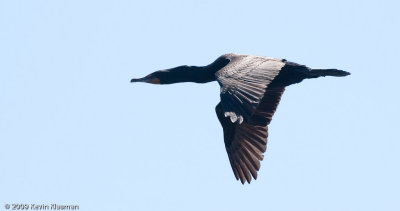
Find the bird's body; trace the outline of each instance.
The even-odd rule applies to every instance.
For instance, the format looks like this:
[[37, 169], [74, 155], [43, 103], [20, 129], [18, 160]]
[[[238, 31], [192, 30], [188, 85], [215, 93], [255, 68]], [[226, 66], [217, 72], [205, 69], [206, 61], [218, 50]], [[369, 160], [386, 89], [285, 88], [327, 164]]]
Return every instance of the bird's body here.
[[181, 66], [165, 70], [155, 72], [143, 78], [137, 79], [132, 79], [131, 82], [144, 82], [156, 84], [169, 84], [183, 82], [205, 83], [213, 81], [217, 81], [221, 87], [220, 95], [221, 101], [216, 107], [217, 116], [223, 128], [225, 145], [232, 168], [236, 178], [243, 183], [247, 180], [249, 184], [252, 178], [257, 178], [257, 172], [260, 167], [260, 162], [266, 149], [268, 133], [268, 126], [277, 107], [286, 86], [300, 82], [304, 79], [325, 76], [346, 76], [350, 73], [341, 70], [333, 69], [314, 69], [281, 59], [258, 56], [230, 54], [226, 54], [221, 56], [211, 64], [203, 67], [189, 66]]

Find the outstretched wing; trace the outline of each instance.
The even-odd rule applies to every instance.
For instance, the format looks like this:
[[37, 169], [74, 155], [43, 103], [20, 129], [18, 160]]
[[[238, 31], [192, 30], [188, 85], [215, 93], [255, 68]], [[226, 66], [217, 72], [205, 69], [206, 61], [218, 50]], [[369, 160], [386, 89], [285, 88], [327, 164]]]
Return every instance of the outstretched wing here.
[[263, 154], [266, 150], [268, 131], [268, 126], [277, 107], [284, 91], [284, 87], [270, 89], [266, 91], [258, 107], [254, 112], [249, 121], [246, 121], [241, 124], [236, 124], [231, 121], [230, 118], [225, 116], [221, 102], [216, 107], [217, 116], [223, 128], [225, 145], [229, 160], [235, 176], [237, 180], [241, 180], [242, 184], [244, 184], [246, 180], [250, 184], [252, 177], [257, 180], [257, 172], [260, 168], [260, 161], [264, 158]]
[[284, 60], [258, 56], [229, 54], [224, 56], [230, 60], [230, 63], [216, 73], [216, 77], [221, 87], [221, 94], [220, 92], [222, 110], [225, 117], [229, 116], [231, 121], [241, 123], [248, 120], [252, 115], [263, 97], [267, 87], [271, 82], [279, 73], [283, 66], [285, 65]]

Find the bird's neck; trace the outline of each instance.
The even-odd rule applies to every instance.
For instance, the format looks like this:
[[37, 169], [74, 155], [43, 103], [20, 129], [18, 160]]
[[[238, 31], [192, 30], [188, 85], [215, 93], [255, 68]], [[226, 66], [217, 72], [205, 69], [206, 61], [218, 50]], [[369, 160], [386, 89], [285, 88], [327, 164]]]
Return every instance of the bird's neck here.
[[165, 77], [160, 78], [162, 84], [168, 84], [185, 82], [204, 83], [215, 81], [216, 79], [215, 73], [226, 65], [230, 61], [228, 60], [219, 58], [215, 61], [209, 65], [205, 66], [181, 66], [169, 69], [162, 73]]
[[206, 66], [189, 66], [190, 71], [189, 69], [188, 71], [191, 76], [192, 77], [188, 77], [192, 79], [190, 82], [201, 83], [205, 83], [213, 81], [217, 80], [216, 79], [216, 75], [214, 74], [228, 64], [230, 60], [225, 58], [220, 57], [212, 63]]
[[208, 69], [206, 67], [190, 66], [180, 66], [178, 67], [172, 68], [164, 71], [160, 71], [159, 76], [160, 76], [161, 84], [170, 84], [188, 82], [202, 83], [206, 83], [215, 80], [215, 75], [206, 70]]
[[187, 72], [187, 76], [188, 82], [201, 83], [206, 83], [211, 82], [216, 80], [215, 73], [207, 66], [189, 66], [189, 68]]

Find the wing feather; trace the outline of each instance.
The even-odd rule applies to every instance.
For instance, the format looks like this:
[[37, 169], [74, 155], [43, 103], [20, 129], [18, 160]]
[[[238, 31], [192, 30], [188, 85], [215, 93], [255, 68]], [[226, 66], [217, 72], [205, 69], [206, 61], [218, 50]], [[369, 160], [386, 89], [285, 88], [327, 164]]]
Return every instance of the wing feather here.
[[284, 60], [258, 56], [229, 54], [223, 56], [231, 61], [229, 63], [216, 73], [216, 77], [221, 87], [221, 99], [222, 107], [225, 116], [229, 116], [232, 123], [233, 122], [239, 121], [240, 125], [244, 121], [248, 121], [260, 103], [266, 91], [267, 87], [271, 82], [279, 73], [283, 66], [285, 65]]
[[224, 134], [224, 140], [226, 149], [232, 169], [237, 180], [240, 180], [243, 184], [247, 181], [250, 184], [252, 177], [257, 180], [257, 172], [260, 168], [260, 162], [264, 157], [263, 153], [266, 151], [268, 134], [268, 126], [284, 91], [284, 87], [267, 90], [258, 107], [248, 121], [245, 121], [241, 124], [236, 124], [231, 121], [231, 116], [225, 116], [222, 104], [222, 102], [216, 106], [216, 110], [217, 116], [223, 128]]

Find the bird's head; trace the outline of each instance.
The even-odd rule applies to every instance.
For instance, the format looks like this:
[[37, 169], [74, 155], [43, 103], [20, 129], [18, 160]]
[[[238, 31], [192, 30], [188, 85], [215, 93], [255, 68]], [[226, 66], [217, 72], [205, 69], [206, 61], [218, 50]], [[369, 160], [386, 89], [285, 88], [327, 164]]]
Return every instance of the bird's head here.
[[154, 84], [161, 84], [160, 75], [159, 71], [152, 73], [142, 78], [135, 78], [131, 79], [131, 83], [136, 82], [142, 82]]

